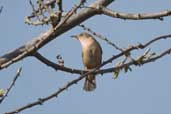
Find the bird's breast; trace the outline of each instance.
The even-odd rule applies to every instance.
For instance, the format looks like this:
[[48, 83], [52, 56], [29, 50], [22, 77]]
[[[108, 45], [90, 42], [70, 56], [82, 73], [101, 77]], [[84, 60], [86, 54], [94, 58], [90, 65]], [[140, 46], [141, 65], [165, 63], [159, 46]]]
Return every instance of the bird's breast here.
[[102, 54], [99, 46], [95, 44], [90, 45], [85, 47], [83, 47], [82, 54], [83, 63], [86, 68], [91, 69], [96, 67], [101, 64]]

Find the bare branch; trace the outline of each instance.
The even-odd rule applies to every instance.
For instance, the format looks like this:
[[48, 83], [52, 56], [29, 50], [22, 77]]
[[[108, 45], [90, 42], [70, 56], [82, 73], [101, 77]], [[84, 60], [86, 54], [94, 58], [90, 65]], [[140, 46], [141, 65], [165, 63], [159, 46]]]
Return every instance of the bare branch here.
[[120, 51], [124, 51], [120, 48], [115, 44], [109, 40], [105, 37], [100, 34], [95, 32], [91, 29], [82, 24], [78, 25], [81, 27], [85, 30], [89, 32], [102, 40], [106, 41], [107, 43], [116, 49]]
[[140, 13], [136, 14], [130, 13], [126, 13], [114, 11], [111, 10], [102, 6], [98, 6], [100, 7], [97, 7], [97, 9], [99, 12], [99, 13], [115, 18], [125, 19], [123, 20], [127, 19], [132, 20], [137, 20], [152, 19], [156, 19], [163, 20], [163, 17], [170, 16], [171, 14], [171, 10], [169, 10], [153, 13]]
[[116, 55], [115, 55], [102, 63], [101, 65], [103, 66], [108, 63], [110, 63], [114, 60], [124, 55], [129, 55], [127, 54], [134, 50], [140, 49], [144, 49], [145, 48], [151, 44], [159, 40], [164, 39], [171, 38], [171, 35], [162, 35], [164, 36], [160, 36], [153, 39], [143, 45], [144, 44], [139, 44], [134, 46], [130, 46], [126, 49], [120, 53]]
[[5, 113], [6, 114], [16, 114], [22, 111], [33, 107], [37, 105], [41, 105], [45, 102], [53, 98], [57, 98], [59, 94], [63, 92], [65, 90], [66, 90], [74, 84], [75, 84], [79, 81], [85, 77], [81, 76], [80, 77], [76, 79], [69, 82], [61, 88], [57, 89], [59, 90], [46, 97], [42, 98], [40, 98], [36, 101], [28, 104], [13, 111]]
[[55, 92], [50, 95], [43, 98], [40, 98], [36, 101], [23, 106], [13, 111], [5, 113], [6, 114], [15, 114], [27, 109], [31, 108], [38, 105], [41, 105], [45, 102], [53, 98], [58, 97], [59, 94], [66, 90], [74, 84], [75, 84], [90, 74], [94, 73], [96, 71], [101, 67], [103, 67], [101, 66], [103, 65], [99, 66], [92, 70], [86, 73], [81, 75], [80, 77], [76, 78], [76, 79], [69, 82], [67, 84], [60, 88]]
[[[42, 105], [45, 102], [53, 98], [58, 97], [58, 95], [64, 91], [65, 90], [66, 90], [73, 85], [78, 83], [81, 80], [87, 76], [92, 73], [97, 73], [95, 74], [99, 73], [102, 74], [106, 73], [113, 72], [118, 69], [124, 69], [122, 68], [129, 66], [138, 64], [137, 63], [137, 61], [133, 61], [129, 62], [125, 64], [123, 64], [119, 66], [115, 67], [102, 70], [98, 70], [99, 68], [103, 66], [103, 65], [100, 66], [91, 71], [88, 72], [77, 78], [76, 79], [69, 82], [65, 85], [62, 87], [58, 89], [59, 90], [46, 97], [42, 98], [40, 98], [36, 101], [23, 106], [24, 107], [21, 107], [13, 111], [5, 113], [6, 114], [15, 114], [27, 109], [31, 108], [38, 105]], [[145, 64], [151, 62], [152, 62], [166, 55], [166, 54], [170, 54], [171, 53], [171, 49], [169, 49], [165, 51], [159, 55], [155, 57], [142, 61], [141, 64]]]
[[[150, 45], [151, 44], [157, 41], [162, 39], [171, 38], [171, 35], [162, 35], [164, 36], [157, 37], [151, 40], [143, 45], [144, 44], [139, 44], [135, 46], [132, 46], [126, 49], [120, 53], [112, 57], [105, 61], [99, 66], [92, 70], [88, 71], [84, 71], [73, 69], [68, 68], [63, 66], [61, 66], [48, 60], [38, 53], [38, 52], [33, 55], [34, 56], [39, 60], [44, 63], [50, 66], [56, 70], [61, 70], [67, 72], [81, 74], [81, 76], [76, 79], [69, 82], [57, 91], [48, 96], [43, 98], [39, 98], [37, 101], [30, 103], [15, 110], [10, 112], [5, 113], [8, 114], [13, 114], [18, 113], [26, 109], [33, 107], [37, 105], [41, 105], [45, 102], [55, 97], [56, 97], [65, 90], [67, 89], [74, 84], [75, 84], [88, 75], [93, 73], [98, 74], [102, 74], [106, 73], [113, 72], [116, 70], [126, 68], [124, 67], [128, 67], [132, 65], [142, 65], [146, 63], [152, 62], [166, 55], [171, 53], [171, 49], [169, 49], [165, 51], [159, 55], [148, 59], [142, 59], [141, 61], [138, 59], [131, 61], [127, 63], [125, 63], [126, 61], [124, 60], [123, 64], [120, 65], [115, 67], [106, 69], [98, 70], [99, 69], [105, 65], [111, 62], [117, 58], [122, 56], [131, 51], [138, 49], [143, 49]], [[143, 56], [147, 54], [150, 51], [144, 53]]]
[[0, 105], [8, 95], [8, 94], [12, 88], [15, 84], [16, 80], [17, 80], [21, 73], [22, 68], [20, 67], [17, 71], [15, 76], [10, 85], [5, 94], [0, 100]]
[[118, 69], [122, 69], [126, 67], [131, 67], [129, 66], [134, 65], [138, 66], [136, 65], [140, 66], [143, 65], [147, 63], [153, 62], [163, 57], [168, 54], [171, 54], [171, 48], [166, 50], [165, 51], [158, 55], [149, 59], [145, 60], [142, 60], [139, 64], [139, 60], [138, 59], [133, 61], [131, 61], [127, 63], [123, 64], [120, 66], [115, 67], [111, 68], [103, 69], [95, 72], [96, 74], [100, 74], [109, 73], [113, 72]]
[[41, 55], [40, 53], [36, 52], [33, 56], [35, 57], [43, 63], [50, 67], [51, 67], [56, 70], [59, 70], [71, 73], [81, 74], [80, 75], [83, 73], [86, 73], [88, 71], [77, 70], [79, 69], [74, 69], [63, 66], [60, 65], [53, 62], [52, 62]]
[[[49, 6], [53, 6], [55, 4], [56, 0], [47, 0], [45, 1], [44, 6], [50, 7]], [[36, 10], [33, 10], [32, 14], [30, 16], [28, 16], [28, 18], [32, 18], [36, 16], [35, 13], [38, 13], [40, 10], [43, 10], [45, 7], [41, 7]], [[32, 5], [31, 5], [32, 6]], [[60, 6], [61, 7], [61, 6]], [[60, 8], [61, 9], [61, 8]]]
[[[134, 46], [130, 46], [124, 50], [122, 49], [123, 51], [118, 54], [113, 56], [113, 57], [110, 58], [105, 61], [99, 66], [96, 68], [100, 68], [107, 64], [112, 62], [114, 60], [124, 55], [128, 55], [126, 54], [129, 53], [134, 50], [140, 49], [144, 49], [145, 48], [151, 44], [157, 41], [164, 39], [171, 38], [171, 35], [162, 35], [164, 36], [160, 36], [153, 39], [144, 44], [139, 44]], [[32, 56], [34, 56], [43, 63], [46, 64], [46, 65], [51, 67], [56, 70], [60, 70], [65, 72], [79, 74], [86, 73], [89, 71], [76, 69], [65, 67], [66, 66], [61, 66], [57, 64], [52, 62], [41, 55], [41, 54], [37, 52]], [[98, 74], [101, 73], [99, 74], [103, 73], [103, 71], [101, 72], [102, 71], [98, 72]]]
[[[78, 74], [82, 75], [77, 78], [69, 82], [60, 88], [56, 91], [47, 96], [40, 98], [35, 101], [28, 104], [22, 106], [10, 112], [4, 114], [15, 114], [31, 108], [35, 106], [41, 105], [46, 102], [56, 97], [73, 85], [77, 83], [81, 80], [86, 77], [90, 74], [103, 74], [107, 73], [116, 72], [118, 77], [119, 72], [124, 69], [129, 69], [130, 66], [139, 66], [143, 65], [147, 63], [153, 62], [167, 55], [167, 54], [171, 54], [171, 48], [166, 50], [161, 53], [157, 55], [151, 54], [149, 48], [141, 55], [135, 59], [128, 60], [132, 51], [140, 49], [145, 49], [150, 45], [160, 40], [165, 39], [171, 38], [171, 34], [157, 37], [151, 40], [144, 44], [140, 44], [132, 46], [130, 46], [125, 49], [120, 48], [105, 37], [95, 32], [88, 28], [83, 25], [79, 25], [84, 29], [101, 39], [105, 41], [116, 49], [120, 51], [119, 53], [104, 61], [102, 64], [91, 70], [83, 70], [75, 69], [64, 66], [64, 64], [61, 65], [50, 61], [39, 53], [38, 52], [39, 49], [51, 41], [65, 32], [78, 25], [84, 21], [95, 15], [99, 14], [103, 14], [111, 17], [123, 19], [137, 20], [152, 19], [156, 19], [163, 20], [163, 17], [169, 16], [171, 15], [171, 11], [165, 11], [156, 13], [138, 14], [125, 13], [113, 11], [105, 7], [115, 0], [98, 0], [86, 8], [82, 9], [81, 11], [77, 13], [77, 10], [83, 5], [86, 0], [80, 0], [80, 3], [74, 7], [66, 14], [64, 18], [61, 18], [62, 14], [57, 15], [59, 16], [59, 18], [55, 18], [54, 22], [51, 20], [52, 27], [44, 33], [35, 38], [31, 41], [13, 51], [6, 54], [0, 57], [0, 70], [24, 58], [29, 56], [37, 58], [40, 61], [56, 70], [60, 70], [65, 72]], [[4, 96], [0, 100], [0, 105], [8, 94], [14, 85], [21, 72], [21, 67], [17, 72], [17, 73]], [[105, 69], [99, 69], [108, 64], [121, 57], [125, 58], [118, 62], [121, 63], [115, 66], [116, 67], [112, 67]], [[60, 8], [58, 10], [62, 13], [62, 0], [58, 4], [58, 1], [54, 0], [47, 0], [45, 4], [51, 6], [56, 2]], [[38, 12], [39, 8], [35, 9], [33, 4], [30, 0], [30, 3], [34, 12]], [[34, 14], [31, 16], [35, 17], [40, 18]], [[1, 12], [3, 7], [0, 7], [0, 14]], [[49, 19], [53, 19], [51, 15], [50, 15]], [[42, 7], [45, 8], [49, 9], [46, 7]], [[50, 14], [50, 10], [48, 13]]]
[[[61, 24], [66, 22], [64, 21], [67, 21], [77, 10], [81, 6], [87, 1], [85, 0], [81, 0], [79, 4], [74, 6], [63, 18], [66, 18], [64, 19], [63, 19], [61, 23], [60, 23], [62, 15], [62, 0], [57, 0], [55, 4], [54, 1], [53, 4], [47, 5], [47, 0], [44, 4], [44, 1], [39, 0], [37, 3], [39, 8], [35, 9], [33, 4], [30, 0], [30, 4], [33, 10], [32, 14], [31, 16], [27, 16], [25, 19], [25, 23], [29, 24], [30, 26], [30, 24], [35, 26], [40, 25], [48, 24], [52, 24], [53, 29], [56, 25]], [[58, 11], [53, 11], [53, 9], [57, 3], [58, 7]], [[33, 21], [32, 18], [34, 19], [35, 17], [38, 18]], [[47, 13], [47, 16], [43, 15]], [[53, 2], [49, 1], [50, 2], [52, 3]]]
[[[22, 59], [35, 53], [35, 52], [46, 44], [62, 34], [67, 31], [76, 26], [82, 22], [93, 16], [97, 14], [97, 11], [93, 9], [83, 9], [78, 13], [71, 16], [67, 21], [65, 19], [64, 22], [66, 23], [60, 22], [63, 24], [57, 24], [59, 25], [55, 28], [57, 29], [51, 28], [46, 32], [35, 38], [31, 41], [15, 50], [4, 55], [0, 57], [0, 69], [7, 67], [15, 62], [16, 62]], [[100, 4], [101, 5], [106, 6], [110, 4], [110, 3], [114, 1], [115, 0], [99, 0], [90, 5], [90, 7], [95, 7]]]
[[83, 5], [86, 1], [85, 0], [81, 0], [79, 4], [69, 12], [67, 13], [69, 14], [66, 14], [65, 18], [53, 29], [56, 30], [62, 26], [75, 12], [76, 14], [77, 9], [81, 7], [81, 5]]

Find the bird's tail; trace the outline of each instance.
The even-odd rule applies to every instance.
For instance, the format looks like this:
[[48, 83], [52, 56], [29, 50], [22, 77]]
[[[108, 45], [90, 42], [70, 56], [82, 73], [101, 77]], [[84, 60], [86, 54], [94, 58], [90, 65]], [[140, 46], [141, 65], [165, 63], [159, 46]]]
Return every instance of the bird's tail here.
[[95, 75], [88, 75], [85, 80], [84, 87], [82, 88], [86, 91], [92, 91], [96, 88], [96, 84]]

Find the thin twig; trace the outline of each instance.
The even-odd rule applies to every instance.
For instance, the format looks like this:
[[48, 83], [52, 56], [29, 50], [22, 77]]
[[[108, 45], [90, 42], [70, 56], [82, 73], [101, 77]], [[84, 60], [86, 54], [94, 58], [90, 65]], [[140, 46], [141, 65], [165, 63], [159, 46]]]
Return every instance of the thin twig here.
[[36, 12], [36, 10], [34, 6], [34, 5], [31, 0], [29, 0], [29, 2], [32, 8], [33, 12], [33, 13], [40, 22], [40, 19]]
[[120, 48], [115, 44], [109, 40], [107, 38], [96, 32], [95, 32], [91, 29], [82, 24], [80, 24], [79, 27], [81, 27], [85, 30], [89, 32], [102, 40], [106, 41], [107, 43], [116, 49], [120, 51], [124, 51]]
[[[45, 0], [44, 6], [48, 6], [47, 7], [54, 5], [52, 4], [55, 4], [56, 0], [47, 0], [46, 2]], [[36, 17], [35, 16], [34, 13], [37, 13], [41, 10], [42, 10], [46, 7], [42, 7], [38, 9], [34, 11], [35, 12], [31, 14], [33, 15], [27, 16], [30, 18]]]
[[75, 6], [72, 10], [67, 13], [63, 20], [61, 20], [61, 22], [53, 29], [56, 30], [62, 26], [73, 14], [77, 11], [77, 9], [81, 7], [81, 5], [82, 5], [87, 1], [85, 0], [81, 0], [79, 4]]
[[5, 94], [0, 100], [0, 105], [8, 95], [8, 94], [12, 88], [15, 84], [16, 80], [17, 80], [21, 73], [22, 67], [18, 68], [18, 69], [15, 75], [15, 76], [12, 81], [9, 87], [8, 89], [7, 87], [7, 90]]
[[62, 3], [63, 5], [62, 1], [63, 2], [62, 0], [58, 0], [57, 2], [58, 6], [58, 11], [59, 11], [58, 15], [59, 19], [58, 22], [60, 22], [62, 16], [63, 8]]
[[3, 8], [3, 6], [1, 6], [0, 9], [0, 14], [2, 12]]

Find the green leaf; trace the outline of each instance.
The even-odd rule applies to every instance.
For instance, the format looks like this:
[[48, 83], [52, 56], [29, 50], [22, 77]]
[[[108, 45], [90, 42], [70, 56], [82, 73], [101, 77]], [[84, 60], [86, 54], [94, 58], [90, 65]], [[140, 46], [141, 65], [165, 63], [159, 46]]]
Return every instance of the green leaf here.
[[119, 75], [120, 71], [120, 69], [116, 69], [113, 73], [114, 79], [117, 79]]
[[57, 4], [61, 3], [61, 0], [56, 0], [56, 3], [59, 3]]
[[4, 89], [0, 89], [0, 97], [3, 97], [6, 91]]

